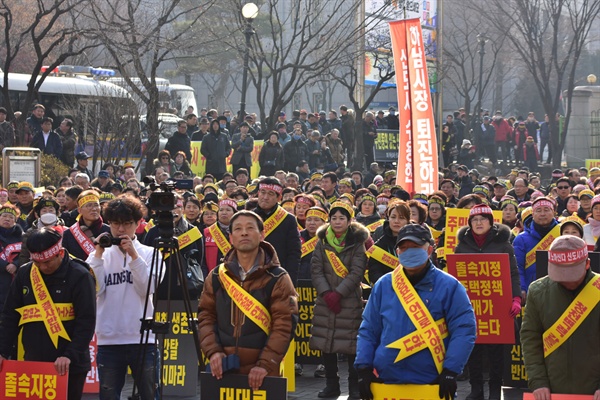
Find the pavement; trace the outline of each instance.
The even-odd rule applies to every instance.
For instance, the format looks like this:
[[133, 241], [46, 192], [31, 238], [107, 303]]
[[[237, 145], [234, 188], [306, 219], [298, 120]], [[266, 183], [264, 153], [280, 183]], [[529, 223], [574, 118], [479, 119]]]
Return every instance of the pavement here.
[[[288, 400], [313, 400], [317, 399], [317, 393], [325, 387], [325, 378], [315, 378], [313, 375], [317, 365], [304, 365], [303, 376], [296, 376], [296, 392], [288, 392]], [[341, 395], [336, 400], [347, 400], [348, 396], [348, 389], [347, 378], [348, 374], [346, 361], [338, 363], [340, 379]], [[502, 400], [521, 400], [523, 397], [524, 390], [515, 388], [503, 387]], [[468, 381], [458, 381], [457, 400], [464, 400], [470, 392], [470, 386]], [[126, 381], [120, 400], [127, 400], [131, 394], [132, 388], [132, 377], [128, 375]], [[198, 387], [197, 396], [192, 398], [174, 397], [163, 397], [164, 400], [169, 399], [176, 400], [199, 399], [200, 388]], [[98, 400], [98, 394], [83, 394], [83, 400]], [[485, 399], [488, 399], [487, 385], [485, 385]]]

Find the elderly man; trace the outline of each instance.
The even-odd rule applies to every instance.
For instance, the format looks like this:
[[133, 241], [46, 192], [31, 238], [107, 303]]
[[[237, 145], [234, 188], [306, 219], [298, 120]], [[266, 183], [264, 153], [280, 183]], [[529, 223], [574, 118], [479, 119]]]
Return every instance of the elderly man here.
[[[199, 322], [200, 344], [205, 355], [209, 358], [211, 372], [217, 379], [221, 379], [225, 370], [224, 358], [237, 361], [232, 362], [232, 368], [239, 373], [248, 375], [249, 386], [254, 390], [258, 390], [266, 376], [279, 376], [280, 366], [293, 336], [298, 313], [297, 296], [289, 275], [280, 267], [277, 254], [273, 246], [264, 241], [264, 229], [262, 219], [254, 212], [243, 210], [234, 215], [230, 222], [230, 241], [233, 248], [226, 254], [224, 263], [211, 271], [207, 277], [199, 305]], [[256, 309], [261, 317], [257, 318]]]
[[600, 399], [600, 306], [600, 275], [591, 271], [586, 242], [576, 236], [566, 235], [553, 240], [548, 253], [548, 276], [540, 279], [531, 284], [527, 297], [527, 309], [525, 313], [521, 330], [521, 340], [525, 365], [528, 376], [528, 384], [536, 400], [550, 400], [553, 393], [567, 394], [593, 395], [595, 400]]
[[529, 188], [527, 180], [522, 178], [517, 178], [514, 183], [514, 188], [507, 192], [507, 195], [514, 197], [518, 203], [529, 201], [531, 194], [534, 190]]

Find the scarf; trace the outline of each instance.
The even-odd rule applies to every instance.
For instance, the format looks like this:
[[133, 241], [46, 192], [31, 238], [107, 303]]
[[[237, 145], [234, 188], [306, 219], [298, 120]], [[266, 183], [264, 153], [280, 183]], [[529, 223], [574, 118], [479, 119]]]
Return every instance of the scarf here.
[[475, 232], [471, 230], [472, 235], [475, 242], [477, 246], [481, 249], [485, 243], [488, 236], [491, 231], [491, 230], [482, 235], [479, 235], [475, 233]]
[[600, 221], [595, 220], [595, 219], [590, 216], [588, 219], [589, 224], [591, 227], [591, 231], [594, 238], [596, 238], [600, 237]]
[[326, 238], [328, 242], [334, 249], [337, 253], [339, 253], [344, 249], [345, 245], [345, 239], [347, 234], [347, 230], [342, 234], [338, 236], [339, 235], [335, 234], [331, 227], [332, 226], [329, 226], [326, 231]]

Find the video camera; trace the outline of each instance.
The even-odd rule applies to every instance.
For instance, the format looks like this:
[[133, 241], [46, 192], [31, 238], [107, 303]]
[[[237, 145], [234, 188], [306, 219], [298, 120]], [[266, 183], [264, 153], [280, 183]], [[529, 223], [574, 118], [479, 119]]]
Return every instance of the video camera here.
[[174, 216], [172, 212], [176, 205], [174, 190], [179, 189], [193, 189], [193, 180], [170, 180], [157, 184], [153, 177], [148, 176], [143, 178], [143, 181], [152, 191], [147, 203], [149, 210], [156, 213], [156, 220], [160, 237], [165, 239], [172, 238], [174, 234]]

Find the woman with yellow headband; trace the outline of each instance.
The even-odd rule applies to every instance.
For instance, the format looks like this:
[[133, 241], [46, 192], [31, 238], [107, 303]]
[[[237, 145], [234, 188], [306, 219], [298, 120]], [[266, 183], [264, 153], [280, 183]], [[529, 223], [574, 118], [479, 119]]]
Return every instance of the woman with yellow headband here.
[[219, 207], [215, 202], [211, 201], [207, 201], [203, 203], [202, 212], [200, 218], [200, 224], [199, 228], [202, 230], [209, 227], [214, 224], [217, 220], [217, 215]]
[[219, 202], [219, 209], [217, 215], [217, 222], [204, 229], [203, 234], [203, 238], [205, 250], [205, 256], [202, 262], [202, 266], [205, 276], [219, 264], [225, 255], [231, 248], [229, 241], [229, 227], [231, 219], [238, 210], [236, 201], [232, 199], [224, 199]]
[[311, 195], [303, 194], [299, 194], [294, 197], [294, 211], [293, 213], [296, 217], [298, 223], [301, 228], [305, 228], [306, 212], [312, 207], [316, 207], [316, 202]]
[[337, 361], [337, 353], [347, 354], [349, 377], [349, 399], [360, 399], [357, 371], [354, 367], [358, 331], [361, 321], [363, 305], [361, 282], [365, 272], [367, 261], [365, 251], [365, 242], [369, 237], [369, 231], [360, 224], [352, 221], [354, 214], [353, 208], [342, 202], [334, 202], [329, 213], [329, 223], [322, 226], [317, 230], [318, 241], [311, 262], [311, 278], [318, 295], [315, 303], [313, 323], [309, 348], [323, 352], [326, 380], [326, 387], [317, 394], [319, 398], [336, 397], [340, 395], [340, 390]]
[[17, 207], [10, 204], [5, 204], [0, 209], [0, 310], [2, 309], [12, 281], [20, 265], [18, 260], [23, 232], [22, 228], [16, 223], [20, 213]]
[[377, 228], [373, 225], [378, 223], [382, 219], [376, 208], [377, 204], [377, 200], [371, 193], [367, 193], [362, 196], [361, 201], [358, 207], [358, 213], [356, 216], [356, 221], [366, 227], [371, 231], [370, 226], [373, 227], [373, 232]]

